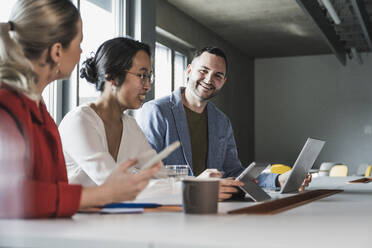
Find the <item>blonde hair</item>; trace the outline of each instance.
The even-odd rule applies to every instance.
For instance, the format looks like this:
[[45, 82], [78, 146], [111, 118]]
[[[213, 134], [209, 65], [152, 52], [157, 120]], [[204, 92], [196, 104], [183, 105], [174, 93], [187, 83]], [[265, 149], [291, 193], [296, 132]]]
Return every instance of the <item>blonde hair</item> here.
[[[13, 8], [10, 17], [9, 23], [0, 23], [0, 85], [3, 83], [33, 98], [39, 98], [35, 91], [35, 86], [37, 83], [37, 77], [30, 60], [39, 59], [45, 49], [49, 49], [55, 43], [60, 42], [63, 48], [67, 48], [73, 39], [77, 34], [77, 23], [80, 17], [79, 12], [70, 0], [19, 0]], [[54, 66], [54, 64], [48, 54], [47, 62]]]

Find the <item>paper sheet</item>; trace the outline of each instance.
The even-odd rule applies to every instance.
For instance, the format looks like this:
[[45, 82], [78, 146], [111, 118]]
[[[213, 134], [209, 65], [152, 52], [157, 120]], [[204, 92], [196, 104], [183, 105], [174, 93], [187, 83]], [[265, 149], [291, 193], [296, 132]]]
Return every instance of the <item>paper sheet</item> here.
[[133, 202], [144, 203], [142, 202], [151, 203], [156, 203], [164, 205], [182, 205], [182, 186], [181, 181], [176, 181], [175, 183], [172, 179], [166, 178], [164, 179], [155, 179], [151, 180], [149, 184], [142, 193], [141, 192]]

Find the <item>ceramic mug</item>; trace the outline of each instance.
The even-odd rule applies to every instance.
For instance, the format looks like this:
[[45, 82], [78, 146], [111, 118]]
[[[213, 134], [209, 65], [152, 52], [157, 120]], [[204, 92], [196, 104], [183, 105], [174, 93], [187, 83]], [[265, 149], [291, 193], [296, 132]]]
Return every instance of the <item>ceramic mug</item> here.
[[219, 180], [214, 178], [206, 179], [187, 178], [182, 180], [183, 207], [183, 211], [188, 214], [216, 214], [218, 209], [218, 198], [219, 184]]

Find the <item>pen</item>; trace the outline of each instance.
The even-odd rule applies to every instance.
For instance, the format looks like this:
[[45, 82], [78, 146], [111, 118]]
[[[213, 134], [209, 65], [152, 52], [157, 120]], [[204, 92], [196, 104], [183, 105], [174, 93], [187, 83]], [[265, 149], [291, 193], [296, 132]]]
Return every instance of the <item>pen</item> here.
[[161, 204], [153, 203], [112, 203], [110, 204], [105, 205], [101, 208], [156, 208], [162, 206]]

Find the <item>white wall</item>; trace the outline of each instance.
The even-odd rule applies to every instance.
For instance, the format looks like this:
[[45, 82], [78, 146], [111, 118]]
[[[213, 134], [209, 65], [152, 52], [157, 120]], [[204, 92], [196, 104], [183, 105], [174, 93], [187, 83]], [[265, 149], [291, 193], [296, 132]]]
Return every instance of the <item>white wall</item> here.
[[255, 64], [255, 156], [256, 160], [293, 164], [307, 136], [322, 139], [327, 142], [315, 165], [317, 168], [322, 161], [343, 162], [351, 166], [351, 175], [360, 163], [372, 163], [372, 55], [363, 55], [364, 64], [360, 65], [353, 61], [348, 61], [348, 65], [344, 67], [337, 61], [334, 55], [312, 56], [265, 59], [256, 59]]

